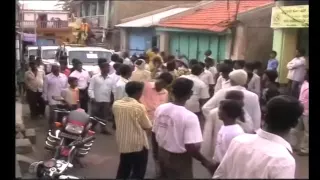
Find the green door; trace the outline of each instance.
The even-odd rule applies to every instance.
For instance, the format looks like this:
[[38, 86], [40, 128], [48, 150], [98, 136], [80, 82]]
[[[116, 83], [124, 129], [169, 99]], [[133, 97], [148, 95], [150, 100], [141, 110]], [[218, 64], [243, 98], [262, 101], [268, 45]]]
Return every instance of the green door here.
[[179, 56], [180, 47], [179, 46], [179, 34], [173, 33], [170, 36], [170, 54], [175, 56]]
[[209, 49], [210, 37], [209, 35], [199, 35], [198, 38], [198, 60], [203, 62], [205, 57], [204, 53]]
[[218, 41], [218, 36], [211, 36], [210, 39], [210, 44], [209, 49], [212, 51], [212, 55], [211, 55], [214, 60], [215, 58], [215, 61], [217, 61], [218, 55], [218, 48], [219, 50], [218, 45], [219, 42]]
[[226, 36], [218, 36], [218, 49], [217, 53], [218, 51], [217, 60], [218, 62], [223, 60], [225, 59], [226, 45]]
[[198, 41], [198, 36], [196, 35], [190, 35], [189, 38], [189, 54], [188, 58], [191, 59], [197, 59], [198, 53], [197, 55]]
[[180, 54], [180, 55], [184, 55], [188, 57], [189, 55], [189, 39], [188, 34], [180, 34], [179, 38]]

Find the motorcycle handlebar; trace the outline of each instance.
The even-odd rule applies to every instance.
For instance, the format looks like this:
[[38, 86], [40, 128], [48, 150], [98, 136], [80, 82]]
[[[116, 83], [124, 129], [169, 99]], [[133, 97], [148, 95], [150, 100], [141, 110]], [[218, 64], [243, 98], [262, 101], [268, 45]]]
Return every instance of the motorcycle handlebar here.
[[81, 140], [82, 141], [74, 141], [68, 145], [71, 147], [72, 146], [81, 146], [95, 139], [95, 137], [94, 136], [90, 136], [86, 138]]
[[93, 117], [92, 116], [88, 118], [91, 118], [89, 119], [96, 121], [101, 124], [105, 126], [106, 124], [106, 120], [96, 117], [97, 116]]

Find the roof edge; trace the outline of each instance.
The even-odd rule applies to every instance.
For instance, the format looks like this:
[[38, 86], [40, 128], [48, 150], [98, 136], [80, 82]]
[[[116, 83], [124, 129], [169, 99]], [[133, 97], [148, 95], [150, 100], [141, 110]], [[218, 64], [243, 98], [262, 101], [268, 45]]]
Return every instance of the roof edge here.
[[149, 16], [163, 12], [176, 8], [187, 8], [192, 7], [195, 5], [193, 4], [186, 4], [182, 5], [172, 5], [164, 8], [158, 9], [151, 11], [141, 14], [131, 17], [127, 18], [121, 19], [119, 24], [121, 24], [131, 21], [135, 20]]
[[200, 9], [205, 9], [206, 7], [210, 8], [210, 5], [209, 7], [207, 6], [215, 2], [215, 0], [210, 0], [212, 1], [200, 1], [199, 3], [195, 4], [197, 6], [191, 6], [193, 7], [185, 11], [175, 14], [174, 15], [163, 18], [159, 21], [159, 25], [160, 24], [165, 21], [172, 19], [179, 18], [177, 17], [185, 16], [191, 14]]
[[238, 20], [240, 20], [247, 17], [252, 15], [253, 14], [263, 10], [265, 10], [273, 7], [277, 4], [274, 2], [270, 2], [270, 3], [263, 6], [257, 7], [252, 9], [238, 14], [237, 19]]

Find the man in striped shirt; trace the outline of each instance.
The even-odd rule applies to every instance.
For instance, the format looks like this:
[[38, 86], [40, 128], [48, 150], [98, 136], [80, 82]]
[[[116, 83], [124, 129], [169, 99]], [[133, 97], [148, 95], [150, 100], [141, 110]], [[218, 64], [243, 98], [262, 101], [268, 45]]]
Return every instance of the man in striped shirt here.
[[143, 179], [145, 174], [148, 158], [148, 153], [149, 145], [146, 132], [147, 130], [151, 130], [152, 125], [147, 115], [146, 109], [143, 104], [139, 103], [139, 100], [142, 94], [144, 85], [142, 82], [131, 81], [126, 84], [125, 89], [126, 93], [128, 96], [114, 102], [112, 109], [114, 114], [117, 131], [116, 132], [116, 139], [120, 154], [120, 161], [117, 174], [116, 179]]

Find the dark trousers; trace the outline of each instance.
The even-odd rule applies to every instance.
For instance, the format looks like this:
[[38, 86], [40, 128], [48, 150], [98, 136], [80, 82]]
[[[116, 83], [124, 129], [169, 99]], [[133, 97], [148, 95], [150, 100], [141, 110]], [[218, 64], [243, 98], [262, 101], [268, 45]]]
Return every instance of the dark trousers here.
[[[148, 151], [146, 148], [142, 148], [144, 149], [138, 152], [126, 153], [121, 153], [120, 156], [120, 161], [117, 174], [116, 179], [129, 179], [127, 178], [134, 179], [144, 179], [145, 174], [146, 172], [148, 157]], [[131, 177], [130, 175], [131, 173]]]
[[23, 82], [18, 82], [18, 86], [19, 94], [20, 97], [23, 97], [25, 93], [25, 83]]
[[81, 90], [79, 90], [79, 97], [80, 103], [80, 107], [85, 110], [86, 113], [88, 113], [88, 105], [89, 99], [87, 89], [88, 88]]
[[[109, 120], [111, 115], [111, 109], [110, 109], [111, 107], [109, 102], [92, 102], [91, 104], [92, 109], [91, 116], [95, 116], [102, 119], [107, 120]], [[97, 124], [97, 122], [96, 121], [92, 121], [92, 129], [94, 129]]]
[[299, 98], [300, 89], [300, 85], [301, 83], [299, 81], [289, 80], [288, 84], [289, 90], [289, 94], [294, 97]]
[[35, 117], [39, 115], [43, 115], [44, 117], [45, 111], [45, 103], [42, 97], [42, 93], [40, 92], [34, 92], [28, 89], [27, 90], [27, 100], [29, 105], [31, 116], [31, 117]]
[[159, 162], [160, 168], [160, 178], [173, 179], [192, 179], [193, 177], [192, 164], [192, 157], [187, 153], [172, 153], [162, 148], [159, 148], [158, 155]]

